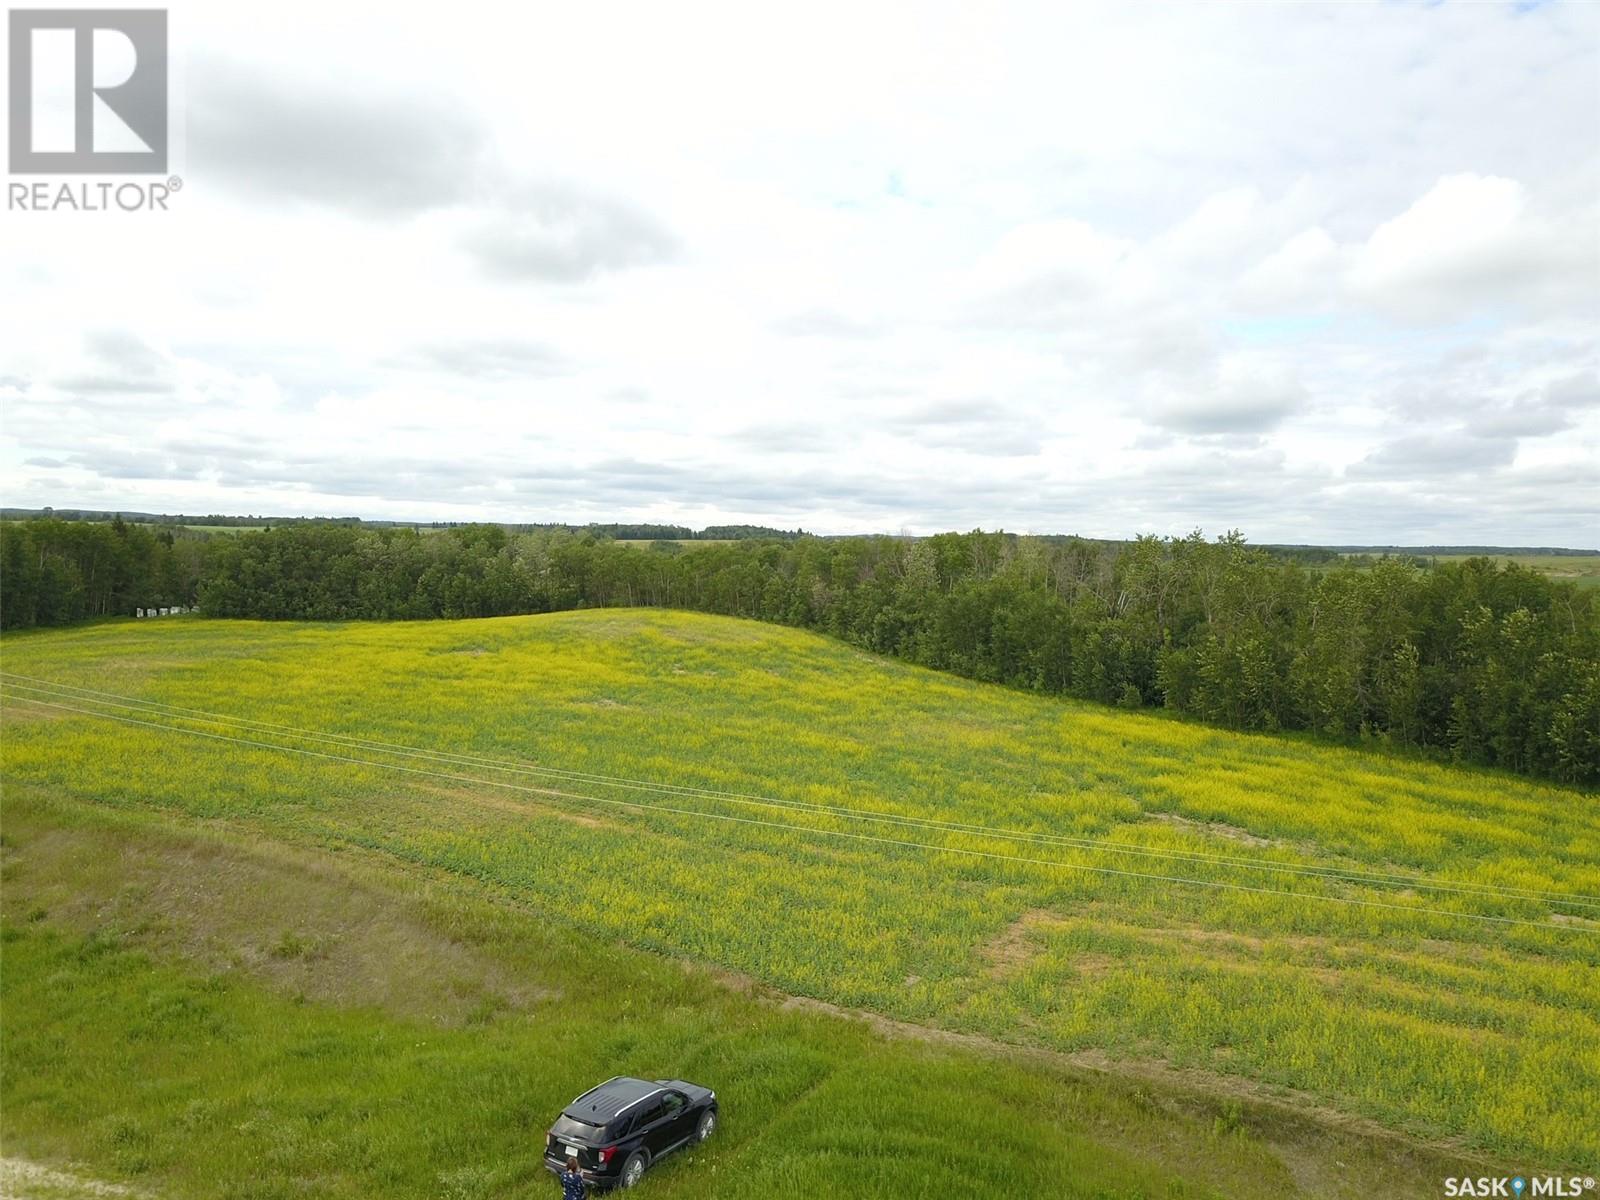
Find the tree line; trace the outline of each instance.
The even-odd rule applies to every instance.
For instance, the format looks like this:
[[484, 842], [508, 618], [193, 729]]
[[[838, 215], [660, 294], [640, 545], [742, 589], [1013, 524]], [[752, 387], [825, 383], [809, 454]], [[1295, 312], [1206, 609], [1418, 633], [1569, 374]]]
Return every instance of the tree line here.
[[133, 614], [135, 607], [194, 604], [199, 589], [204, 556], [204, 538], [180, 529], [151, 529], [116, 518], [104, 524], [50, 518], [0, 522], [0, 628], [11, 629], [63, 624], [96, 617]]
[[[475, 522], [411, 522], [387, 520], [365, 521], [359, 517], [153, 514], [136, 512], [46, 508], [38, 509], [0, 508], [0, 521], [20, 521], [47, 519], [101, 523], [120, 521], [146, 526], [182, 528], [196, 526], [206, 529], [260, 529], [288, 525], [341, 525], [374, 528], [411, 528], [428, 531], [472, 526]], [[790, 540], [804, 536], [804, 531], [743, 524], [713, 525], [697, 530], [686, 526], [657, 524], [590, 523], [585, 525], [562, 523], [502, 524], [509, 532], [548, 532], [589, 533], [618, 540], [665, 541], [686, 541], [762, 539]]]
[[4, 527], [2, 618], [6, 628], [130, 610], [133, 603], [197, 603], [208, 616], [320, 620], [476, 617], [602, 606], [666, 606], [759, 619], [824, 632], [867, 649], [981, 680], [1135, 708], [1155, 706], [1238, 730], [1306, 730], [1339, 740], [1373, 740], [1572, 783], [1600, 785], [1600, 593], [1485, 558], [1425, 567], [1404, 558], [1317, 569], [1228, 537], [1142, 538], [1127, 544], [978, 532], [914, 539], [886, 537], [750, 539], [662, 554], [560, 529], [521, 534], [488, 524], [423, 534], [410, 529], [307, 524], [185, 543], [132, 527], [26, 522]]

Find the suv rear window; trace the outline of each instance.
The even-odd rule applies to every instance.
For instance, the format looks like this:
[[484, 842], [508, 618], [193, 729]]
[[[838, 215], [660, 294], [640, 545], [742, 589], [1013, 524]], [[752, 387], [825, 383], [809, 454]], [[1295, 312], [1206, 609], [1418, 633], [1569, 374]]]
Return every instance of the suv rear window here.
[[587, 1143], [599, 1139], [601, 1127], [583, 1122], [564, 1114], [557, 1118], [550, 1132], [556, 1137]]

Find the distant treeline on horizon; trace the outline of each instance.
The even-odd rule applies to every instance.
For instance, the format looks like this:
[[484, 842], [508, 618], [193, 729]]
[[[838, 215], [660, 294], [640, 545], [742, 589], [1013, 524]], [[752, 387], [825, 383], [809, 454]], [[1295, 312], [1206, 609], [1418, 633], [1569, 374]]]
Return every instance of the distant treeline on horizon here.
[[[0, 507], [0, 521], [48, 519], [97, 523], [124, 522], [181, 528], [271, 528], [300, 524], [443, 530], [491, 523], [511, 533], [562, 531], [630, 541], [719, 541], [753, 539], [788, 540], [806, 536], [823, 537], [900, 536], [916, 540], [914, 536], [865, 533], [827, 535], [748, 524], [711, 525], [698, 530], [685, 526], [647, 523], [477, 522], [374, 520], [350, 516], [304, 516], [156, 514], [136, 511]], [[1478, 556], [1600, 556], [1600, 549], [1557, 547], [1466, 545], [1338, 545], [1259, 543], [1256, 547], [1280, 557], [1308, 563], [1330, 563], [1351, 556], [1416, 558]], [[1085, 538], [1071, 533], [1033, 535], [1048, 540], [1071, 540], [1123, 545], [1138, 539]]]
[[196, 605], [209, 617], [334, 621], [485, 617], [606, 606], [662, 606], [753, 618], [822, 632], [873, 651], [984, 681], [1136, 708], [1157, 707], [1237, 730], [1306, 730], [1328, 738], [1412, 747], [1451, 758], [1589, 786], [1600, 784], [1600, 589], [1582, 589], [1512, 563], [1475, 558], [1432, 565], [1405, 557], [1308, 565], [1228, 537], [1139, 538], [1129, 544], [977, 532], [916, 538], [878, 537], [713, 540], [690, 546], [658, 539], [646, 547], [563, 528], [517, 533], [492, 524], [423, 533], [414, 528], [303, 521], [243, 536], [200, 537], [118, 519], [105, 523], [44, 519], [0, 522], [0, 626], [10, 629], [130, 613], [138, 606]]
[[[128, 523], [187, 529], [198, 528], [267, 529], [290, 525], [331, 525], [429, 530], [444, 530], [479, 524], [483, 522], [412, 521], [368, 520], [356, 517], [292, 516], [154, 514], [122, 510], [44, 509], [0, 508], [0, 521], [48, 519], [106, 524], [118, 520]], [[655, 524], [533, 522], [535, 523], [495, 523], [510, 533], [560, 531], [594, 534], [620, 540], [713, 540], [720, 541], [758, 538], [783, 540], [806, 536], [803, 529], [788, 530], [745, 524], [712, 525], [699, 530], [684, 526]]]

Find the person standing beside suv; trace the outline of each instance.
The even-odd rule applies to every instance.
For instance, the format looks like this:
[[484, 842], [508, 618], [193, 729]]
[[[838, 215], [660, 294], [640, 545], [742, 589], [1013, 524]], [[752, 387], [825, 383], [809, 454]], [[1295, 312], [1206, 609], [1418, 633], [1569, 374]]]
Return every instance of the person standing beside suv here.
[[566, 1159], [565, 1170], [560, 1177], [562, 1188], [562, 1200], [586, 1200], [588, 1193], [588, 1187], [580, 1172], [578, 1159], [572, 1155]]

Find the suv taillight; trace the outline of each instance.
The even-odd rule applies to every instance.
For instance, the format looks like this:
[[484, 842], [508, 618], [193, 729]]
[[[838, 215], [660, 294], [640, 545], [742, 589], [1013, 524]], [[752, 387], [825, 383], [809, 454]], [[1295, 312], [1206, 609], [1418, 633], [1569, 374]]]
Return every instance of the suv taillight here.
[[598, 1150], [598, 1162], [603, 1166], [609, 1163], [614, 1154], [616, 1153], [617, 1147], [613, 1146]]

